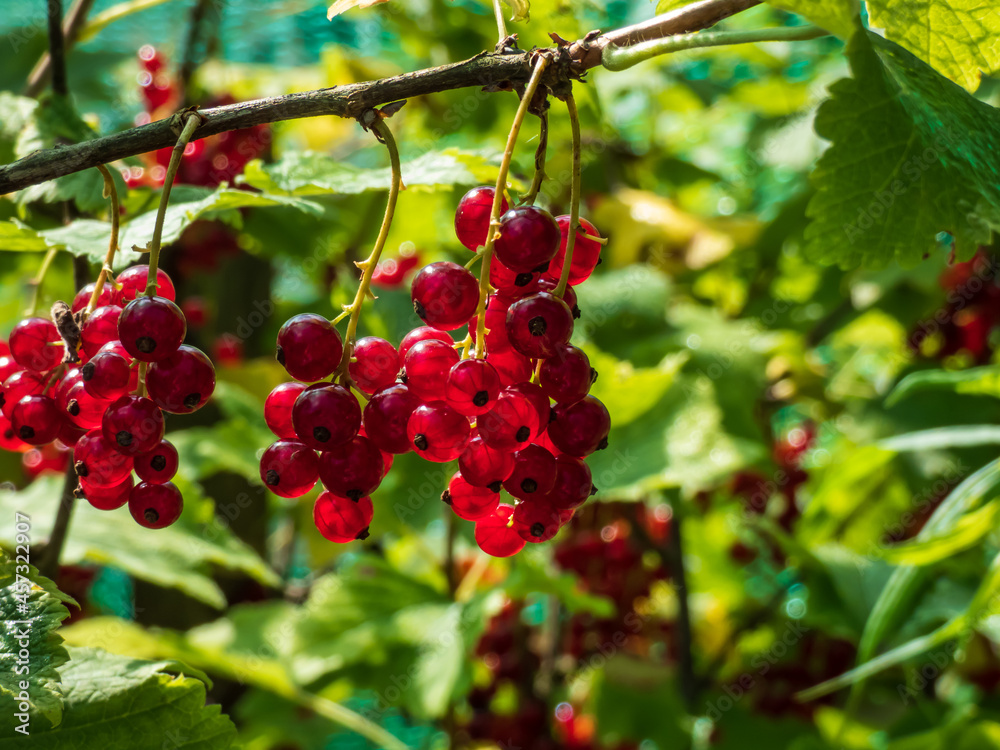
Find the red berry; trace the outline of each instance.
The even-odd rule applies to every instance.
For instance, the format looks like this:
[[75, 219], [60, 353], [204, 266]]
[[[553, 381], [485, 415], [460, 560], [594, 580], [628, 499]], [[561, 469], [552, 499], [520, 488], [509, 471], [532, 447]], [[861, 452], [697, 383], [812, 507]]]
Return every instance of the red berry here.
[[169, 413], [188, 414], [200, 409], [209, 400], [215, 389], [215, 370], [210, 359], [200, 349], [187, 345], [183, 345], [173, 354], [167, 358], [151, 364], [147, 370], [146, 383], [149, 397], [161, 408]]
[[67, 470], [69, 458], [69, 451], [57, 442], [38, 448], [33, 448], [22, 454], [22, 465], [26, 474], [31, 478], [35, 478], [45, 473], [62, 473]]
[[[478, 248], [485, 245], [487, 240], [493, 201], [495, 196], [495, 187], [481, 186], [472, 189], [465, 194], [458, 204], [455, 217], [455, 229], [458, 240], [470, 251], [476, 252]], [[506, 199], [501, 198], [501, 214], [507, 212], [508, 206]]]
[[153, 451], [136, 457], [134, 461], [134, 470], [142, 481], [154, 484], [161, 484], [170, 480], [174, 477], [178, 469], [179, 461], [177, 450], [169, 441], [163, 439]]
[[2, 414], [9, 420], [12, 416], [14, 408], [20, 400], [27, 396], [34, 395], [41, 395], [48, 380], [48, 376], [32, 370], [23, 370], [13, 374], [3, 383], [3, 391], [0, 395], [0, 404], [2, 404]]
[[298, 382], [287, 382], [281, 384], [271, 391], [264, 403], [264, 417], [268, 427], [277, 437], [285, 439], [297, 439], [294, 427], [292, 423], [292, 409], [297, 398], [307, 388], [305, 384]]
[[61, 423], [63, 418], [59, 409], [52, 397], [41, 395], [32, 395], [23, 397], [14, 407], [10, 420], [16, 436], [26, 443], [37, 446], [52, 442], [58, 436]]
[[582, 399], [588, 392], [597, 375], [596, 371], [591, 368], [589, 359], [583, 350], [569, 344], [564, 344], [556, 347], [554, 354], [543, 361], [539, 371], [539, 384], [547, 396], [560, 404], [569, 404]]
[[[80, 289], [74, 298], [71, 308], [73, 313], [83, 310], [89, 305], [93, 292], [96, 287], [96, 283], [89, 283]], [[95, 308], [106, 306], [113, 305], [114, 292], [110, 283], [105, 283], [98, 298]]]
[[155, 449], [162, 439], [164, 431], [164, 421], [162, 411], [150, 399], [133, 395], [127, 395], [116, 400], [107, 408], [102, 421], [102, 431], [106, 440], [124, 455], [135, 456], [147, 453]]
[[137, 360], [148, 362], [162, 361], [178, 351], [186, 334], [186, 322], [180, 309], [174, 302], [162, 297], [148, 297], [142, 296], [126, 305], [118, 321], [118, 337], [128, 353]]
[[332, 384], [322, 384], [317, 387], [308, 388], [297, 398], [292, 411], [292, 420], [298, 439], [316, 450], [329, 450], [349, 441], [358, 434], [362, 419], [362, 411], [355, 397], [344, 387]]
[[573, 330], [573, 319], [570, 310], [562, 300], [547, 292], [541, 292], [515, 302], [508, 310], [506, 325], [507, 334], [513, 348], [524, 355], [533, 358], [547, 358], [554, 354], [557, 346], [568, 342]]
[[[9, 377], [18, 372], [22, 371], [24, 368], [20, 365], [9, 355], [0, 356], [0, 389], [2, 389], [3, 385]], [[3, 401], [0, 401], [1, 406]]]
[[407, 424], [407, 434], [417, 454], [430, 461], [443, 463], [457, 459], [462, 453], [470, 440], [471, 428], [468, 419], [443, 402], [438, 401], [417, 407], [411, 415]]
[[22, 450], [28, 448], [27, 444], [16, 436], [13, 426], [7, 418], [0, 416], [0, 449], [13, 452]]
[[518, 392], [506, 390], [501, 393], [494, 408], [488, 413], [477, 419], [477, 429], [484, 442], [493, 449], [506, 451], [514, 451], [523, 449], [530, 443], [532, 438], [540, 429], [537, 411], [526, 396]]
[[377, 489], [384, 475], [384, 463], [381, 452], [374, 442], [367, 437], [358, 435], [345, 444], [321, 453], [319, 459], [319, 476], [327, 490], [337, 495], [357, 501]]
[[375, 393], [364, 408], [364, 425], [367, 436], [382, 450], [392, 454], [403, 454], [413, 449], [407, 434], [407, 424], [412, 413], [421, 403], [419, 399], [406, 385], [396, 384]]
[[507, 387], [530, 380], [533, 371], [531, 360], [511, 348], [497, 352], [487, 352], [486, 361], [492, 364], [498, 375], [502, 386]]
[[338, 543], [345, 543], [355, 540], [365, 540], [369, 535], [368, 529], [373, 517], [373, 506], [370, 497], [364, 497], [357, 501], [335, 495], [329, 492], [324, 492], [317, 498], [313, 511], [314, 522], [321, 534], [330, 541]]
[[134, 485], [133, 475], [129, 474], [119, 484], [109, 487], [101, 487], [93, 485], [85, 479], [80, 478], [77, 490], [73, 493], [78, 497], [85, 498], [93, 507], [99, 510], [114, 510], [121, 507], [127, 503]]
[[350, 377], [359, 388], [366, 393], [371, 394], [394, 383], [401, 368], [401, 359], [396, 349], [389, 342], [382, 338], [370, 336], [357, 340], [354, 351], [354, 359], [349, 366]]
[[424, 401], [439, 400], [443, 397], [450, 369], [460, 360], [460, 356], [453, 346], [437, 340], [425, 340], [417, 343], [408, 352], [404, 362], [405, 382], [412, 392]]
[[64, 380], [60, 387], [57, 397], [57, 405], [70, 421], [77, 426], [88, 430], [101, 428], [104, 411], [110, 403], [110, 399], [98, 399], [87, 391], [79, 370], [73, 370]]
[[138, 524], [146, 528], [157, 529], [166, 527], [172, 524], [180, 517], [183, 507], [183, 499], [181, 493], [173, 483], [154, 484], [143, 482], [132, 489], [128, 502], [129, 511]]
[[[507, 311], [511, 303], [510, 299], [495, 294], [488, 297], [485, 311], [486, 349], [487, 353], [495, 353], [510, 350], [510, 343], [507, 338], [505, 325]], [[474, 345], [477, 341], [478, 331], [478, 316], [474, 316], [469, 322], [469, 331]]]
[[[558, 285], [558, 280], [543, 274], [532, 286], [529, 293], [542, 292], [554, 292]], [[570, 309], [574, 319], [580, 318], [582, 313], [579, 307], [576, 293], [572, 286], [567, 286], [562, 298]]]
[[491, 364], [481, 359], [466, 359], [455, 364], [450, 370], [444, 393], [446, 403], [464, 416], [476, 416], [488, 412], [495, 404], [501, 389], [500, 377]]
[[415, 313], [430, 326], [445, 331], [456, 329], [466, 324], [475, 312], [479, 297], [479, 282], [470, 271], [457, 264], [445, 261], [428, 264], [417, 274], [412, 283], [411, 294]]
[[107, 305], [94, 310], [81, 325], [81, 348], [87, 359], [95, 356], [103, 346], [110, 342], [119, 341], [119, 334], [118, 325], [123, 311], [120, 307], [113, 305]]
[[114, 444], [106, 439], [101, 430], [95, 429], [88, 432], [78, 440], [74, 450], [74, 464], [77, 475], [90, 486], [105, 488], [117, 486], [129, 476], [133, 469], [133, 459], [118, 452]]
[[455, 343], [452, 337], [447, 333], [428, 326], [423, 326], [413, 329], [404, 336], [399, 347], [399, 353], [400, 363], [404, 362], [407, 354], [412, 347], [419, 342], [430, 339], [435, 339], [443, 342], [452, 347]]
[[401, 255], [396, 258], [386, 258], [378, 263], [371, 279], [372, 285], [392, 289], [399, 288], [403, 286], [406, 275], [420, 264], [420, 256], [416, 253], [409, 255]]
[[550, 404], [549, 399], [540, 386], [527, 380], [506, 387], [508, 391], [520, 393], [526, 397], [534, 408], [538, 416], [538, 421], [539, 427], [533, 435], [533, 439], [546, 430], [550, 417]]
[[308, 313], [295, 316], [284, 323], [277, 336], [276, 359], [294, 379], [306, 382], [319, 381], [329, 376], [337, 369], [344, 351], [340, 335], [330, 321], [319, 315]]
[[[588, 239], [583, 235], [600, 236], [599, 232], [588, 220], [580, 218], [568, 280], [569, 285], [578, 285], [590, 277], [599, 262], [602, 245], [596, 241]], [[562, 215], [555, 218], [561, 234], [560, 243], [558, 251], [545, 275], [555, 280], [560, 279], [564, 264], [567, 241], [569, 234], [570, 215]]]
[[549, 437], [554, 445], [562, 452], [572, 456], [583, 457], [595, 451], [607, 447], [607, 439], [611, 424], [609, 413], [603, 403], [596, 398], [588, 395], [579, 401], [568, 405], [557, 405], [553, 412], [548, 428]]
[[547, 541], [555, 536], [561, 525], [561, 516], [559, 510], [544, 499], [540, 498], [518, 504], [513, 514], [513, 524], [515, 532], [525, 541], [536, 543]]
[[9, 338], [10, 355], [23, 368], [36, 371], [48, 371], [62, 361], [65, 348], [54, 323], [50, 320], [36, 317], [22, 320], [14, 327]]
[[522, 550], [526, 543], [512, 526], [511, 518], [514, 512], [513, 506], [501, 503], [493, 513], [476, 521], [475, 525], [474, 536], [479, 547], [488, 554], [495, 557], [509, 557]]
[[464, 479], [470, 484], [477, 487], [489, 487], [495, 492], [499, 492], [502, 482], [510, 475], [514, 468], [514, 453], [510, 451], [504, 451], [493, 449], [486, 444], [477, 433], [470, 441], [465, 450], [459, 458], [459, 469]]
[[523, 500], [533, 498], [542, 497], [552, 490], [555, 484], [557, 470], [555, 457], [546, 449], [536, 445], [529, 445], [515, 454], [515, 463], [513, 472], [503, 483], [503, 487], [513, 496]]
[[494, 513], [499, 504], [500, 498], [499, 493], [489, 488], [473, 486], [466, 481], [461, 474], [457, 473], [452, 477], [447, 490], [442, 494], [442, 500], [452, 507], [453, 511], [462, 519], [474, 521]]
[[[116, 290], [113, 303], [123, 307], [145, 293], [148, 281], [149, 267], [144, 264], [130, 267], [121, 272], [115, 280]], [[157, 284], [156, 295], [175, 302], [176, 296], [175, 289], [172, 281], [166, 272], [157, 268]]]
[[209, 315], [208, 307], [204, 299], [200, 297], [195, 296], [184, 299], [180, 305], [180, 307], [189, 327], [194, 328], [200, 328], [204, 326], [208, 319]]
[[557, 223], [547, 211], [533, 206], [521, 206], [508, 211], [500, 218], [500, 235], [495, 244], [495, 256], [508, 268], [518, 273], [544, 270], [559, 250], [560, 233]]
[[300, 497], [310, 491], [318, 481], [318, 460], [315, 452], [304, 443], [293, 440], [279, 440], [265, 450], [260, 461], [260, 478], [270, 490], [281, 497], [290, 498]]
[[97, 398], [106, 399], [115, 399], [127, 394], [132, 390], [133, 371], [129, 359], [106, 345], [84, 365], [80, 369], [83, 382], [88, 393]]
[[547, 501], [559, 510], [574, 509], [583, 504], [595, 490], [592, 481], [591, 470], [582, 459], [566, 455], [558, 455], [556, 459], [556, 479], [553, 487], [546, 497]]
[[540, 276], [540, 272], [516, 272], [510, 269], [494, 256], [490, 265], [490, 284], [503, 296], [512, 300], [520, 298], [534, 292], [534, 285]]

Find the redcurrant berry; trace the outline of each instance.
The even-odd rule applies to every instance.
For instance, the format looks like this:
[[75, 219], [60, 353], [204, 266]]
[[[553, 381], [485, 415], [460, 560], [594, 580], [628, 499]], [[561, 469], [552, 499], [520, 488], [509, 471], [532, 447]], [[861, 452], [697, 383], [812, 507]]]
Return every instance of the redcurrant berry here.
[[567, 455], [558, 455], [556, 459], [556, 479], [553, 488], [545, 498], [559, 510], [574, 509], [581, 505], [596, 491], [593, 485], [591, 470], [582, 459]]
[[16, 436], [26, 443], [37, 446], [49, 443], [57, 438], [62, 420], [62, 415], [54, 400], [50, 396], [40, 395], [32, 395], [23, 397], [14, 407], [10, 420]]
[[6, 417], [0, 416], [0, 449], [12, 452], [28, 449], [28, 445], [18, 438], [11, 423]]
[[[530, 293], [543, 292], [548, 292], [553, 293], [558, 286], [558, 280], [543, 274], [532, 286]], [[563, 300], [570, 309], [574, 319], [579, 319], [582, 314], [578, 304], [578, 300], [576, 292], [571, 286], [567, 286], [562, 297]]]
[[164, 360], [176, 352], [181, 345], [186, 334], [186, 322], [180, 309], [174, 302], [162, 297], [148, 297], [142, 296], [126, 305], [118, 321], [118, 337], [126, 350], [133, 358], [146, 362], [156, 362]]
[[459, 469], [464, 479], [470, 484], [477, 487], [488, 487], [494, 492], [499, 492], [503, 481], [511, 474], [514, 468], [514, 453], [510, 451], [504, 451], [493, 449], [486, 444], [477, 433], [470, 441], [465, 450], [459, 458]]
[[561, 516], [559, 510], [544, 499], [540, 498], [520, 503], [513, 512], [513, 527], [515, 531], [523, 540], [534, 543], [547, 541], [555, 536], [561, 525]]
[[[96, 287], [96, 283], [89, 283], [80, 289], [75, 296], [71, 308], [72, 312], [76, 313], [87, 308]], [[113, 305], [114, 293], [110, 283], [105, 283], [98, 297], [95, 308], [104, 306]]]
[[[3, 385], [9, 377], [18, 372], [22, 371], [24, 368], [20, 365], [9, 355], [0, 356], [0, 390], [2, 390]], [[3, 401], [0, 401], [1, 406]]]
[[554, 354], [542, 361], [539, 371], [539, 384], [547, 396], [560, 404], [569, 404], [584, 398], [598, 374], [591, 366], [588, 356], [580, 349], [569, 344], [564, 344], [556, 347]]
[[401, 360], [398, 352], [392, 344], [382, 338], [370, 336], [358, 340], [355, 345], [353, 360], [349, 365], [350, 377], [359, 388], [366, 393], [371, 394], [394, 383], [401, 368]]
[[560, 238], [559, 227], [549, 212], [534, 206], [521, 206], [508, 211], [500, 218], [500, 234], [495, 243], [495, 256], [508, 268], [516, 272], [531, 272], [545, 269], [558, 251]]
[[142, 481], [154, 484], [161, 484], [172, 479], [176, 474], [179, 464], [179, 457], [176, 449], [168, 440], [162, 440], [154, 450], [146, 454], [134, 458], [134, 470]]
[[329, 376], [337, 369], [343, 354], [343, 344], [339, 333], [330, 321], [319, 315], [306, 313], [295, 316], [284, 323], [279, 331], [277, 338], [276, 359], [294, 379], [306, 382], [319, 381]]
[[[510, 350], [510, 344], [506, 334], [506, 314], [512, 300], [498, 295], [490, 295], [487, 300], [485, 312], [485, 325], [486, 333], [485, 340], [487, 353], [495, 353]], [[474, 316], [469, 322], [469, 331], [474, 345], [477, 341], [478, 331], [478, 316]]]
[[116, 399], [129, 393], [133, 372], [130, 362], [126, 357], [105, 346], [80, 368], [81, 376], [87, 392], [97, 399]]
[[74, 465], [77, 475], [90, 486], [105, 488], [119, 485], [133, 471], [133, 459], [118, 452], [114, 444], [108, 441], [99, 428], [88, 432], [79, 439], [74, 449]]
[[50, 370], [62, 361], [65, 347], [54, 323], [50, 320], [42, 318], [27, 318], [17, 323], [11, 333], [9, 339], [10, 355], [22, 367], [29, 370], [40, 371]]
[[404, 336], [399, 347], [399, 357], [400, 363], [403, 363], [407, 354], [412, 347], [421, 341], [431, 339], [435, 339], [446, 343], [450, 346], [454, 345], [454, 340], [448, 333], [428, 326], [422, 326], [413, 329]]
[[[569, 285], [577, 285], [588, 279], [598, 264], [602, 247], [601, 243], [587, 238], [585, 235], [596, 237], [600, 236], [595, 226], [585, 219], [580, 218], [568, 280]], [[548, 270], [545, 275], [559, 281], [564, 265], [567, 242], [569, 234], [570, 216], [562, 215], [555, 218], [561, 234], [559, 249]]]
[[268, 427], [277, 437], [285, 439], [297, 439], [294, 427], [292, 423], [292, 409], [297, 398], [306, 388], [305, 384], [298, 382], [286, 382], [273, 389], [265, 401], [264, 408], [264, 417]]
[[119, 340], [118, 324], [122, 313], [122, 308], [114, 305], [108, 305], [94, 310], [81, 325], [81, 348], [86, 358], [90, 358], [96, 355], [102, 347], [111, 342]]
[[79, 427], [69, 421], [64, 419], [61, 424], [59, 433], [57, 439], [58, 442], [68, 449], [73, 448], [86, 433], [88, 431]]
[[539, 430], [538, 413], [528, 398], [522, 393], [506, 390], [501, 393], [493, 410], [477, 419], [477, 429], [484, 442], [494, 450], [514, 451], [523, 449], [531, 442], [532, 438]]
[[413, 449], [407, 434], [407, 424], [412, 413], [421, 404], [420, 400], [406, 385], [396, 384], [375, 393], [364, 408], [364, 423], [367, 436], [382, 450], [392, 454], [403, 454]]
[[373, 517], [373, 507], [370, 497], [364, 497], [357, 501], [335, 495], [330, 492], [322, 492], [314, 503], [313, 515], [315, 524], [322, 536], [332, 542], [345, 543], [355, 540], [363, 540], [369, 537], [369, 526]]
[[85, 479], [80, 479], [74, 495], [79, 498], [84, 498], [95, 508], [99, 510], [114, 510], [121, 507], [127, 503], [134, 485], [134, 479], [130, 473], [119, 484], [109, 487], [101, 487], [91, 484]]
[[[128, 303], [145, 294], [148, 282], [149, 266], [144, 264], [130, 267], [119, 274], [115, 281], [116, 290], [113, 303], [123, 307]], [[175, 302], [176, 296], [174, 285], [168, 274], [161, 269], [157, 269], [157, 284], [156, 295]]]
[[557, 468], [555, 457], [544, 448], [534, 445], [529, 445], [515, 454], [515, 464], [513, 472], [503, 483], [503, 487], [513, 496], [523, 500], [525, 499], [541, 497], [547, 494], [555, 485]]
[[538, 416], [538, 428], [532, 437], [534, 439], [545, 430], [550, 418], [550, 404], [549, 399], [540, 386], [527, 380], [508, 386], [507, 390], [511, 392], [516, 392], [525, 396], [533, 406]]
[[552, 412], [552, 417], [548, 427], [549, 436], [552, 442], [561, 452], [572, 456], [583, 457], [595, 451], [607, 447], [611, 423], [608, 411], [602, 402], [590, 395], [570, 405], [557, 405]]
[[461, 359], [454, 347], [438, 340], [425, 340], [417, 343], [407, 353], [404, 366], [406, 384], [414, 394], [425, 401], [440, 400], [444, 393], [450, 369]]
[[77, 426], [88, 430], [101, 428], [104, 411], [111, 402], [109, 399], [100, 399], [96, 398], [86, 390], [80, 371], [74, 369], [71, 375], [67, 375], [60, 387], [57, 397], [57, 405], [70, 421]]
[[449, 373], [444, 394], [446, 403], [464, 416], [476, 416], [488, 412], [495, 404], [501, 389], [500, 378], [491, 364], [481, 359], [467, 359], [454, 364]]
[[506, 325], [507, 334], [513, 348], [524, 355], [533, 358], [546, 358], [553, 355], [557, 346], [568, 342], [573, 330], [573, 319], [570, 310], [562, 300], [547, 292], [541, 292], [515, 302], [508, 310]]
[[470, 271], [457, 264], [445, 261], [428, 264], [413, 278], [411, 294], [415, 313], [430, 326], [445, 331], [456, 329], [466, 324], [475, 312], [479, 297], [479, 282]]
[[384, 463], [381, 452], [374, 442], [368, 438], [358, 435], [345, 444], [321, 453], [319, 459], [319, 476], [327, 490], [341, 496], [357, 501], [377, 489], [384, 475]]
[[[472, 189], [465, 194], [458, 204], [455, 217], [455, 229], [458, 240], [470, 251], [476, 252], [478, 248], [485, 245], [487, 241], [493, 201], [495, 196], [495, 188], [486, 186], [480, 186]], [[501, 212], [505, 213], [509, 207], [506, 199], [501, 198]]]
[[495, 557], [509, 557], [522, 550], [526, 543], [512, 526], [513, 505], [500, 504], [494, 512], [489, 515], [479, 519], [475, 522], [474, 537], [479, 547], [488, 554]]
[[517, 299], [534, 292], [534, 285], [540, 277], [540, 273], [528, 271], [524, 272], [516, 272], [510, 269], [494, 256], [490, 266], [490, 283], [497, 290], [499, 294], [511, 300]]
[[36, 371], [30, 370], [23, 370], [14, 373], [3, 383], [3, 390], [0, 394], [0, 404], [2, 404], [2, 413], [8, 420], [12, 417], [13, 409], [22, 398], [33, 395], [41, 395], [49, 377]]
[[132, 516], [139, 525], [151, 529], [158, 529], [166, 527], [177, 521], [183, 509], [183, 498], [181, 493], [173, 483], [154, 484], [143, 482], [132, 489], [128, 502], [128, 507]]
[[101, 426], [105, 439], [124, 455], [135, 456], [147, 453], [155, 449], [162, 439], [164, 431], [164, 420], [162, 412], [150, 399], [133, 395], [126, 395], [112, 402], [105, 412]]
[[354, 395], [344, 387], [332, 384], [322, 384], [318, 387], [308, 388], [297, 398], [292, 411], [292, 420], [298, 439], [316, 450], [329, 450], [349, 441], [358, 434], [362, 419], [362, 411]]
[[290, 440], [279, 440], [265, 450], [260, 461], [260, 476], [265, 485], [274, 493], [284, 498], [296, 498], [308, 493], [318, 481], [318, 460], [315, 452], [308, 446], [300, 441]]
[[501, 385], [507, 387], [530, 380], [533, 371], [531, 360], [513, 349], [508, 349], [497, 352], [487, 352], [486, 359], [494, 368], [499, 376]]
[[175, 353], [165, 359], [152, 363], [147, 370], [146, 383], [149, 397], [166, 412], [178, 414], [188, 414], [200, 409], [208, 400], [214, 392], [216, 382], [214, 366], [208, 356], [198, 349], [188, 345], [181, 345]]
[[466, 481], [460, 473], [455, 473], [452, 478], [447, 489], [442, 495], [442, 500], [451, 506], [456, 515], [465, 520], [474, 521], [494, 513], [500, 502], [500, 497], [498, 493], [489, 488], [473, 486]]
[[416, 453], [427, 460], [442, 463], [457, 459], [462, 453], [470, 440], [471, 428], [468, 419], [443, 402], [437, 401], [417, 407], [410, 416], [407, 425], [407, 434]]

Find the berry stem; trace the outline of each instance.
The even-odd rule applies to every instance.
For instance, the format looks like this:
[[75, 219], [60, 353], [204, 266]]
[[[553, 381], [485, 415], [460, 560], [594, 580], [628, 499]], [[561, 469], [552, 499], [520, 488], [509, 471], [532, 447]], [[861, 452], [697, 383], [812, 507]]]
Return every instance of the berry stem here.
[[31, 301], [25, 317], [36, 317], [41, 298], [41, 293], [42, 285], [58, 251], [57, 247], [52, 247], [46, 253], [35, 277], [29, 282], [33, 289]]
[[508, 35], [506, 29], [501, 3], [501, 0], [493, 0], [493, 8], [496, 21], [498, 34], [498, 43], [501, 44], [505, 41]]
[[571, 90], [566, 97], [567, 110], [571, 127], [572, 141], [572, 166], [570, 212], [570, 218], [563, 266], [558, 285], [554, 291], [554, 295], [561, 298], [565, 295], [568, 283], [574, 251], [579, 220], [579, 210], [582, 166], [581, 161], [581, 133], [578, 110]]
[[73, 492], [78, 482], [74, 466], [71, 461], [66, 470], [64, 484], [54, 524], [44, 548], [41, 553], [38, 568], [39, 574], [55, 581], [59, 571], [59, 560], [66, 539], [75, 499]]
[[154, 227], [153, 237], [149, 246], [149, 268], [145, 295], [149, 297], [155, 297], [157, 293], [157, 275], [163, 226], [166, 211], [172, 186], [178, 170], [185, 149], [202, 120], [201, 116], [196, 113], [192, 112], [185, 116], [184, 126], [173, 149], [166, 173]]
[[538, 116], [540, 120], [539, 141], [535, 156], [535, 172], [533, 180], [528, 193], [522, 197], [522, 205], [534, 205], [536, 199], [546, 175], [544, 170], [546, 158], [548, 138], [548, 116], [547, 111]]
[[362, 270], [362, 277], [354, 300], [349, 309], [350, 317], [345, 335], [343, 356], [335, 378], [341, 382], [347, 380], [350, 361], [353, 353], [358, 323], [365, 298], [370, 292], [371, 281], [385, 244], [390, 229], [401, 184], [401, 168], [398, 147], [392, 134], [380, 113], [376, 113], [376, 118], [371, 127], [386, 146], [389, 154], [392, 176], [386, 208], [379, 234], [372, 251], [367, 260], [355, 264]]
[[480, 283], [480, 295], [477, 311], [478, 319], [475, 358], [483, 358], [485, 351], [485, 310], [490, 287], [490, 269], [494, 245], [499, 233], [499, 216], [514, 148], [522, 124], [530, 103], [540, 83], [541, 77], [548, 63], [548, 58], [543, 55], [539, 55], [513, 120], [500, 166], [495, 188], [486, 245], [481, 249], [482, 261]]
[[113, 262], [118, 246], [120, 219], [119, 199], [114, 181], [108, 169], [103, 165], [98, 165], [97, 169], [101, 172], [104, 179], [104, 197], [111, 199], [111, 233], [108, 251], [105, 258], [104, 264], [95, 283], [95, 287], [85, 311], [84, 317], [89, 316], [95, 309], [108, 276], [112, 271]]

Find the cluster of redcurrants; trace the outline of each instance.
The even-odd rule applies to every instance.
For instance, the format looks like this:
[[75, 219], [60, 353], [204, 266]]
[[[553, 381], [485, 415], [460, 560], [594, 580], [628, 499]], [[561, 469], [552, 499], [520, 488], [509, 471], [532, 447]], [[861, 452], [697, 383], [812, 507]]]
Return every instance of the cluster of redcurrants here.
[[[550, 540], [594, 490], [585, 456], [606, 446], [611, 419], [603, 403], [588, 394], [596, 375], [585, 353], [568, 342], [579, 312], [572, 286], [588, 278], [599, 261], [601, 244], [593, 225], [581, 220], [564, 297], [554, 295], [564, 266], [569, 220], [530, 205], [504, 212], [490, 270], [491, 294], [484, 305], [485, 357], [461, 357], [477, 344], [480, 283], [468, 269], [451, 262], [430, 263], [414, 277], [411, 293], [415, 312], [427, 325], [410, 330], [397, 348], [384, 339], [369, 336], [355, 343], [347, 372], [338, 371], [340, 382], [319, 382], [337, 372], [344, 352], [341, 337], [329, 320], [309, 313], [288, 320], [278, 334], [277, 358], [298, 382], [281, 384], [265, 402], [265, 420], [280, 440], [265, 450], [260, 463], [261, 479], [281, 497], [301, 497], [320, 480], [326, 488], [315, 503], [314, 519], [322, 535], [335, 542], [366, 538], [373, 511], [369, 494], [379, 486], [395, 455], [411, 451], [432, 462], [458, 461], [458, 469], [442, 497], [460, 518], [476, 522], [475, 537], [481, 549], [495, 556], [513, 556], [527, 543]], [[463, 196], [454, 221], [459, 241], [474, 252], [486, 243], [494, 189], [480, 186]], [[363, 411], [347, 386], [351, 383], [370, 397]], [[456, 343], [450, 332], [468, 325], [469, 336], [464, 343]], [[515, 498], [516, 505], [501, 503], [501, 488]]]
[[[87, 314], [96, 285], [83, 287], [58, 323], [40, 316], [24, 319], [15, 326], [9, 338], [9, 356], [0, 357], [1, 448], [17, 450], [24, 444], [42, 447], [55, 441], [74, 450], [74, 467], [80, 483], [75, 493], [99, 509], [111, 510], [128, 503], [130, 512], [141, 526], [160, 529], [176, 521], [182, 509], [182, 495], [171, 481], [178, 467], [177, 451], [164, 438], [164, 412], [186, 414], [201, 408], [215, 390], [215, 370], [209, 358], [196, 348], [183, 345], [187, 325], [183, 314], [174, 302], [174, 284], [163, 271], [157, 271], [157, 296], [145, 296], [149, 267], [142, 265], [129, 268], [103, 286], [92, 311]], [[140, 364], [146, 365], [144, 382], [140, 382]], [[136, 485], [132, 476], [133, 468], [141, 481]]]

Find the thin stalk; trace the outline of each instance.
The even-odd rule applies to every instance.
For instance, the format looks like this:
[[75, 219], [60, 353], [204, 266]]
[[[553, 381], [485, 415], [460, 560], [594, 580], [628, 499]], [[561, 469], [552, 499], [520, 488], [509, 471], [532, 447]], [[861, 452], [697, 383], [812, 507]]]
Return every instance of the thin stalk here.
[[187, 118], [178, 140], [174, 146], [166, 173], [154, 227], [153, 237], [149, 247], [150, 251], [147, 287], [145, 291], [146, 296], [153, 297], [157, 295], [157, 273], [159, 262], [160, 249], [164, 219], [173, 182], [176, 176], [186, 146], [201, 122], [201, 116], [196, 114], [192, 113]]
[[[93, 4], [94, 0], [75, 0], [66, 15], [63, 26], [64, 47], [70, 47], [75, 43], [80, 29], [84, 23]], [[45, 52], [30, 73], [25, 91], [25, 96], [34, 98], [40, 93], [48, 81], [51, 69], [52, 58], [49, 52]]]
[[501, 0], [493, 0], [493, 5], [494, 13], [497, 25], [498, 37], [498, 41], [502, 44], [508, 35], [506, 29], [501, 3]]
[[620, 71], [657, 56], [690, 49], [741, 44], [780, 41], [803, 41], [830, 35], [827, 31], [816, 26], [807, 26], [730, 31], [702, 32], [674, 35], [621, 47], [611, 44], [603, 49], [601, 61], [604, 68], [614, 71]]
[[533, 205], [536, 199], [545, 178], [545, 166], [548, 138], [548, 116], [547, 112], [543, 112], [540, 116], [539, 142], [535, 156], [535, 172], [532, 183], [528, 192], [522, 199], [522, 205]]
[[582, 162], [581, 155], [581, 131], [578, 110], [571, 91], [567, 94], [566, 101], [572, 136], [572, 170], [569, 232], [567, 238], [565, 254], [560, 280], [554, 292], [555, 296], [562, 298], [565, 294], [567, 288], [575, 246], [579, 220], [579, 209], [581, 189]]
[[482, 259], [480, 282], [480, 295], [477, 311], [478, 319], [475, 358], [483, 358], [485, 351], [485, 310], [490, 287], [489, 283], [491, 262], [495, 241], [499, 234], [499, 215], [513, 153], [519, 132], [530, 103], [540, 83], [541, 77], [548, 63], [548, 59], [541, 54], [537, 60], [512, 123], [498, 174], [492, 207], [490, 225], [486, 244], [481, 251]]
[[51, 87], [54, 94], [63, 97], [68, 96], [68, 88], [63, 27], [63, 11], [62, 0], [47, 0], [49, 50], [51, 74]]
[[119, 199], [114, 181], [108, 169], [103, 164], [97, 167], [104, 179], [104, 197], [111, 199], [111, 233], [108, 249], [103, 266], [95, 283], [95, 287], [85, 313], [85, 317], [92, 313], [96, 307], [106, 281], [111, 273], [114, 259], [118, 246], [120, 222], [120, 216]]
[[317, 714], [331, 720], [371, 741], [375, 746], [387, 750], [409, 750], [408, 746], [381, 726], [367, 719], [363, 716], [340, 704], [300, 689], [294, 688], [290, 697], [297, 702], [309, 708]]
[[64, 485], [55, 521], [47, 542], [42, 552], [38, 567], [39, 572], [44, 576], [54, 581], [59, 573], [59, 560], [67, 534], [75, 499], [73, 492], [77, 485], [77, 476], [72, 461], [66, 470]]
[[390, 130], [380, 115], [371, 127], [376, 131], [387, 148], [390, 160], [392, 177], [386, 208], [381, 227], [372, 252], [366, 260], [355, 264], [362, 270], [362, 277], [354, 300], [349, 309], [350, 317], [345, 335], [343, 356], [335, 378], [343, 382], [348, 376], [349, 365], [353, 352], [358, 323], [365, 298], [369, 294], [371, 281], [385, 244], [392, 222], [401, 183], [401, 168], [398, 147]]
[[30, 305], [26, 313], [26, 317], [34, 317], [37, 315], [41, 297], [42, 285], [49, 270], [56, 256], [58, 249], [54, 247], [48, 250], [38, 271], [35, 277], [30, 283], [33, 287], [32, 297]]

